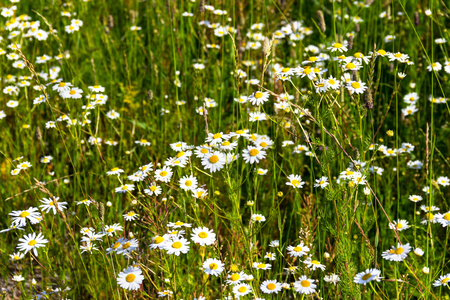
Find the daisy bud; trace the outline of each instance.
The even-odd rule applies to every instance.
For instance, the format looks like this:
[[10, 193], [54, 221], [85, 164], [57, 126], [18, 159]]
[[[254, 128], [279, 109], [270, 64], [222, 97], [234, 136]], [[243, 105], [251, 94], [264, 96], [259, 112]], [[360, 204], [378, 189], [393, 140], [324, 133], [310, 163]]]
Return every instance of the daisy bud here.
[[215, 191], [215, 193], [214, 191], [215, 195], [219, 196], [220, 195], [220, 191]]
[[254, 201], [248, 201], [247, 204], [248, 206], [252, 207], [254, 205]]
[[430, 269], [427, 267], [423, 267], [422, 270], [423, 273], [428, 274]]
[[389, 136], [392, 137], [394, 134], [393, 130], [389, 130], [385, 133]]
[[107, 207], [111, 207], [112, 205], [112, 204], [109, 200], [106, 204]]
[[37, 281], [33, 278], [31, 281], [32, 285], [36, 285], [37, 283]]
[[65, 179], [62, 181], [66, 184], [67, 184], [71, 181], [69, 179]]
[[425, 15], [427, 16], [431, 16], [432, 13], [430, 9], [426, 9], [428, 10], [425, 10]]
[[329, 259], [330, 258], [330, 254], [328, 252], [324, 252], [323, 256], [325, 259]]
[[416, 249], [415, 247], [414, 253], [419, 256], [423, 256], [424, 252], [423, 250], [417, 247]]
[[246, 280], [248, 281], [252, 281], [254, 279], [253, 275], [249, 274], [251, 275], [247, 275]]
[[283, 195], [283, 191], [282, 193], [281, 191], [277, 193], [278, 198], [279, 197], [282, 197]]
[[129, 238], [131, 239], [134, 238], [134, 235], [131, 231], [129, 234]]
[[133, 200], [132, 203], [134, 205], [136, 205], [138, 203], [137, 200]]
[[365, 187], [363, 191], [364, 193], [364, 195], [369, 196], [371, 193], [369, 188], [367, 187]]
[[166, 278], [163, 280], [167, 283], [170, 283], [170, 279]]

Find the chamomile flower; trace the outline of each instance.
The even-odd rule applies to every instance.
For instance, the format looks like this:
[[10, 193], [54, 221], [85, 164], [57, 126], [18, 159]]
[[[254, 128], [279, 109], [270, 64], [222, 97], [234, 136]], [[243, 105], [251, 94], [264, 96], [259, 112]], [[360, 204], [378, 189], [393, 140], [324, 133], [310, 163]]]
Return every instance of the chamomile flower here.
[[326, 49], [329, 50], [332, 52], [339, 51], [341, 53], [348, 51], [347, 47], [345, 46], [345, 42], [344, 44], [337, 42], [336, 42], [331, 46]]
[[238, 284], [242, 281], [246, 280], [247, 279], [247, 275], [243, 272], [242, 271], [238, 273], [237, 272], [233, 273], [232, 273], [227, 276], [228, 280], [224, 281], [228, 284], [233, 285]]
[[152, 242], [150, 245], [150, 249], [156, 249], [156, 248], [160, 249], [164, 249], [165, 245], [165, 243], [170, 242], [171, 237], [169, 234], [165, 234], [162, 236], [158, 235], [154, 237], [152, 237]]
[[366, 84], [360, 81], [353, 81], [349, 83], [348, 83], [346, 87], [352, 95], [353, 93], [360, 94], [365, 93], [363, 92], [367, 89]]
[[259, 163], [259, 161], [265, 158], [266, 152], [261, 147], [257, 147], [249, 146], [245, 150], [244, 148], [242, 156], [245, 162], [248, 163], [252, 164], [255, 163]]
[[35, 233], [30, 233], [32, 234], [25, 235], [21, 238], [19, 239], [19, 243], [17, 247], [18, 251], [24, 251], [24, 254], [28, 253], [29, 251], [33, 251], [34, 254], [37, 258], [38, 254], [37, 249], [43, 247], [45, 247], [45, 244], [49, 241], [43, 237], [42, 233], [37, 234]]
[[317, 260], [312, 260], [309, 256], [304, 262], [308, 267], [309, 268], [313, 270], [320, 269], [323, 271], [325, 271], [326, 266], [322, 264]]
[[443, 214], [438, 213], [435, 217], [436, 217], [436, 221], [442, 225], [444, 227], [450, 226], [450, 211]]
[[123, 229], [123, 227], [118, 223], [116, 223], [112, 225], [105, 225], [104, 230], [103, 228], [103, 233], [109, 236], [113, 236], [117, 231], [122, 231]]
[[252, 266], [253, 266], [253, 268], [260, 270], [267, 270], [271, 269], [271, 264], [267, 264], [263, 262], [254, 262]]
[[209, 170], [213, 173], [222, 169], [225, 164], [226, 160], [226, 156], [223, 153], [218, 151], [213, 151], [215, 152], [211, 152], [203, 157], [201, 162], [205, 169]]
[[262, 282], [260, 286], [261, 291], [266, 294], [271, 294], [275, 293], [276, 294], [282, 290], [282, 284], [278, 282], [275, 280], [266, 280]]
[[200, 245], [201, 246], [213, 245], [216, 239], [216, 234], [211, 230], [205, 227], [199, 227], [193, 229], [191, 234], [191, 238], [193, 242]]
[[138, 290], [144, 279], [144, 277], [142, 274], [142, 270], [137, 267], [131, 266], [129, 267], [118, 274], [117, 281], [118, 285], [123, 288], [129, 290]]
[[294, 247], [295, 246], [288, 246], [287, 249], [289, 255], [293, 257], [300, 257], [306, 255], [310, 250], [311, 249], [302, 242], [301, 243]]
[[189, 242], [184, 238], [180, 237], [176, 237], [171, 241], [166, 242], [164, 245], [164, 249], [167, 250], [167, 254], [174, 254], [178, 257], [181, 253], [186, 254], [189, 250]]
[[254, 105], [258, 106], [268, 101], [269, 99], [269, 93], [267, 92], [256, 91], [251, 95], [248, 98], [249, 101]]
[[39, 201], [44, 204], [39, 206], [43, 211], [47, 212], [52, 211], [54, 215], [55, 214], [59, 211], [64, 211], [62, 210], [67, 209], [67, 202], [59, 202], [59, 197], [53, 197], [53, 199], [51, 199], [43, 198], [43, 199]]
[[209, 275], [212, 275], [218, 277], [222, 273], [224, 269], [224, 265], [220, 260], [212, 258], [208, 258], [208, 259], [204, 261], [202, 265], [205, 273]]
[[409, 228], [408, 221], [404, 220], [400, 220], [396, 221], [392, 221], [394, 222], [389, 224], [389, 228], [394, 230], [395, 229], [399, 231], [401, 231], [405, 230]]
[[445, 275], [440, 276], [437, 280], [434, 281], [433, 286], [437, 287], [440, 286], [444, 285], [448, 286], [448, 285], [450, 281], [450, 273]]
[[139, 216], [139, 215], [132, 211], [129, 212], [123, 215], [124, 219], [127, 221], [132, 221], [136, 220]]
[[173, 173], [171, 168], [167, 166], [165, 166], [161, 169], [159, 169], [155, 170], [155, 180], [167, 183], [171, 181], [170, 180], [172, 176]]
[[296, 188], [302, 188], [305, 183], [306, 182], [303, 182], [301, 177], [300, 175], [296, 175], [292, 174], [288, 176], [288, 177], [289, 182], [288, 182], [285, 184], [293, 187]]
[[186, 191], [193, 190], [197, 188], [198, 183], [197, 179], [193, 176], [192, 175], [190, 176], [185, 176], [181, 178], [179, 182], [180, 188]]
[[251, 218], [253, 222], [258, 222], [260, 223], [265, 221], [266, 219], [263, 215], [259, 214], [253, 214]]
[[153, 195], [157, 196], [161, 194], [162, 192], [162, 190], [160, 186], [158, 186], [155, 182], [147, 187], [147, 189], [144, 189], [144, 193], [145, 193], [150, 196], [154, 196]]
[[446, 186], [450, 185], [450, 179], [447, 177], [441, 176], [436, 179], [436, 180], [439, 185]]
[[360, 284], [366, 285], [368, 282], [373, 281], [379, 281], [381, 280], [380, 273], [381, 275], [381, 271], [377, 269], [373, 268], [374, 269], [368, 269], [364, 272], [358, 273], [354, 278], [354, 282]]
[[324, 176], [320, 178], [315, 180], [317, 182], [314, 185], [314, 187], [321, 187], [323, 189], [327, 186], [329, 185], [328, 178]]
[[137, 239], [133, 239], [131, 240], [127, 240], [127, 241], [122, 243], [120, 248], [116, 250], [116, 253], [119, 254], [125, 255], [137, 249], [138, 247], [138, 243]]
[[399, 242], [397, 246], [398, 247], [392, 246], [392, 249], [384, 251], [382, 254], [382, 257], [387, 260], [394, 261], [403, 261], [411, 250], [409, 243], [402, 245]]
[[115, 191], [117, 193], [125, 193], [133, 191], [135, 189], [134, 185], [130, 184], [123, 184], [125, 185], [121, 185], [121, 186], [116, 188]]
[[25, 256], [25, 254], [20, 252], [17, 252], [9, 255], [11, 260], [13, 261], [17, 261], [21, 259]]
[[235, 285], [232, 290], [235, 296], [238, 298], [242, 296], [244, 296], [252, 292], [251, 286], [247, 284], [243, 283], [241, 283], [236, 285]]
[[300, 293], [302, 294], [306, 294], [306, 295], [314, 293], [317, 286], [318, 285], [314, 284], [314, 280], [310, 279], [305, 275], [301, 276], [300, 276], [297, 281], [294, 282], [294, 287], [295, 291]]
[[421, 196], [417, 195], [410, 195], [409, 198], [410, 201], [415, 202], [419, 202], [423, 200], [423, 198]]
[[8, 214], [12, 216], [12, 224], [16, 225], [17, 226], [25, 226], [26, 224], [26, 220], [28, 219], [29, 220], [31, 224], [35, 224], [39, 223], [42, 218], [42, 217], [38, 209], [34, 207], [31, 207], [26, 210], [18, 211], [13, 211]]

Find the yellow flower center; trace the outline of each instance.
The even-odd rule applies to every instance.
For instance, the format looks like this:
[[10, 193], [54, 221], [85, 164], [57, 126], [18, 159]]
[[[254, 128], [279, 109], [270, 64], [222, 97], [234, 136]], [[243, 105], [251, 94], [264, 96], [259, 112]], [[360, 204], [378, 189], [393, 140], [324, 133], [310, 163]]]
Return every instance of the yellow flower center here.
[[220, 133], [215, 134], [213, 135], [213, 139], [217, 139], [222, 137], [222, 134]]
[[447, 283], [450, 279], [450, 278], [447, 277], [442, 280], [441, 281], [442, 284]]
[[386, 51], [382, 49], [381, 49], [376, 52], [380, 55], [386, 55]]
[[302, 251], [302, 247], [301, 247], [298, 246], [294, 248], [294, 251], [297, 252], [301, 252]]
[[259, 150], [257, 149], [251, 149], [249, 152], [249, 153], [251, 156], [255, 156], [259, 154]]
[[208, 234], [205, 232], [200, 232], [198, 235], [199, 237], [203, 239], [207, 238]]
[[23, 211], [20, 215], [21, 218], [25, 218], [30, 215], [29, 212], [25, 211]]
[[119, 168], [117, 167], [114, 168], [110, 170], [113, 171], [113, 172], [119, 170]]
[[321, 185], [325, 183], [324, 179], [323, 181], [322, 179], [319, 183], [319, 185]]
[[354, 54], [354, 57], [359, 58], [361, 58], [365, 56], [360, 52], [358, 52]]
[[363, 277], [362, 275], [362, 280], [365, 280], [363, 281], [367, 280], [372, 277], [372, 274], [370, 273], [365, 274]]
[[292, 180], [292, 182], [291, 182], [293, 186], [298, 186], [300, 182], [297, 180]]
[[254, 97], [258, 99], [263, 97], [263, 93], [261, 92], [256, 92], [254, 95]]
[[320, 83], [316, 86], [319, 87], [324, 87], [325, 84], [324, 83]]
[[122, 247], [123, 249], [127, 249], [132, 245], [130, 244], [132, 243], [129, 242], [125, 243]]
[[340, 43], [336, 43], [332, 46], [335, 48], [341, 48], [344, 46]]
[[157, 186], [151, 186], [150, 189], [153, 193], [154, 192], [157, 190]]
[[273, 283], [269, 283], [267, 286], [267, 289], [272, 290], [274, 290], [276, 287], [277, 286]]
[[120, 242], [116, 242], [113, 246], [112, 249], [118, 249], [116, 248], [120, 247], [121, 243]]
[[350, 64], [349, 62], [346, 66], [347, 69], [352, 69], [356, 68], [356, 65], [355, 64], [350, 62]]
[[160, 171], [160, 176], [164, 176], [163, 177], [167, 175], [169, 173], [166, 171], [162, 171], [161, 173]]
[[236, 273], [234, 275], [233, 273], [230, 277], [230, 278], [232, 281], [236, 281], [240, 279], [240, 275]]
[[136, 277], [134, 274], [128, 274], [126, 277], [126, 281], [130, 283], [133, 282], [134, 282], [134, 281]]
[[199, 151], [203, 154], [205, 154], [209, 152], [208, 149], [204, 148], [203, 148]]
[[209, 266], [209, 268], [214, 270], [218, 269], [218, 265], [215, 263], [211, 263]]
[[307, 280], [302, 280], [301, 283], [302, 287], [306, 287], [305, 288], [310, 286], [312, 284]]
[[395, 254], [400, 255], [398, 254], [402, 254], [404, 250], [402, 250], [404, 249], [400, 247], [395, 250]]
[[59, 85], [59, 87], [64, 87], [66, 84], [64, 82], [60, 82]]
[[355, 89], [357, 89], [361, 87], [360, 83], [356, 82], [354, 82], [350, 85]]
[[76, 91], [75, 90], [72, 90], [68, 93], [72, 95], [76, 94]]
[[30, 246], [34, 246], [38, 243], [37, 242], [36, 240], [32, 240], [28, 242], [28, 245]]
[[426, 215], [426, 219], [429, 220], [433, 220], [434, 219], [434, 215], [431, 213], [427, 213]]
[[395, 52], [394, 57], [398, 58], [402, 57], [402, 54], [400, 53], [396, 53]]
[[241, 287], [237, 290], [241, 293], [243, 293], [247, 291], [247, 288], [244, 286]]
[[284, 68], [283, 67], [282, 72], [287, 72], [291, 69], [288, 67]]
[[263, 263], [259, 264], [258, 263], [257, 268], [264, 268], [267, 266]]
[[447, 221], [450, 221], [450, 213], [446, 213], [445, 215], [444, 213], [443, 219]]
[[172, 247], [176, 249], [180, 249], [182, 247], [182, 243], [180, 242], [174, 242], [172, 245]]
[[261, 221], [261, 217], [260, 216], [256, 216], [255, 219], [255, 220], [260, 221]]
[[114, 230], [114, 228], [111, 228], [107, 229], [107, 232], [113, 232]]
[[178, 226], [185, 224], [183, 222], [179, 221], [174, 224]]
[[318, 58], [314, 56], [313, 56], [308, 59], [310, 62], [314, 62], [317, 61]]
[[312, 260], [311, 262], [312, 264], [319, 265], [320, 263], [320, 262], [316, 260]]
[[214, 164], [218, 162], [219, 161], [219, 157], [216, 155], [212, 155], [209, 159], [210, 162]]
[[226, 141], [222, 143], [222, 146], [227, 146], [231, 144], [229, 141]]
[[159, 236], [154, 239], [155, 244], [159, 244], [163, 242], [165, 239], [163, 237]]
[[20, 258], [20, 257], [16, 255], [15, 257], [14, 255], [14, 260], [19, 260]]

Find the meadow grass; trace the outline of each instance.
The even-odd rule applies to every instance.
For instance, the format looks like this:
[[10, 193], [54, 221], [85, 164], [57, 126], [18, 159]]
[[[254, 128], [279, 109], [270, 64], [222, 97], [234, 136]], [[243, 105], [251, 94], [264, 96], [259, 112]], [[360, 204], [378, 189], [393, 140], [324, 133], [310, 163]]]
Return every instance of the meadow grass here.
[[0, 163], [1, 182], [0, 286], [3, 299], [273, 299], [448, 299], [450, 279], [448, 245], [450, 220], [449, 191], [448, 105], [450, 64], [448, 57], [450, 6], [444, 1], [390, 0], [384, 1], [232, 0], [54, 1], [4, 1], [1, 5], [0, 73], [2, 80]]

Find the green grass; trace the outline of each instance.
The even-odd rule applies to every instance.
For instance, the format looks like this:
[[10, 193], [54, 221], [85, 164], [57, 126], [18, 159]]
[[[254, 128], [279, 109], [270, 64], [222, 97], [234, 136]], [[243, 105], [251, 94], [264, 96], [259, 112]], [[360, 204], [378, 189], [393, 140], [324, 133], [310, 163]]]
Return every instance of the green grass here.
[[[436, 181], [449, 173], [448, 104], [434, 104], [427, 99], [450, 96], [449, 73], [443, 69], [448, 57], [448, 44], [435, 44], [437, 37], [449, 40], [450, 10], [445, 1], [374, 1], [368, 8], [351, 1], [314, 1], [224, 0], [205, 3], [228, 13], [221, 16], [201, 7], [204, 1], [71, 1], [23, 0], [16, 4], [16, 17], [26, 13], [46, 31], [57, 29], [43, 41], [23, 36], [27, 31], [9, 39], [8, 18], [2, 17], [0, 69], [2, 88], [20, 83], [19, 77], [61, 68], [58, 77], [83, 90], [81, 99], [63, 99], [43, 77], [29, 78], [30, 87], [20, 87], [17, 95], [2, 94], [1, 109], [7, 116], [0, 120], [2, 131], [0, 146], [1, 229], [11, 226], [11, 212], [42, 205], [40, 200], [54, 196], [67, 203], [67, 210], [45, 213], [38, 224], [27, 223], [24, 229], [0, 233], [0, 287], [5, 288], [4, 299], [30, 299], [45, 290], [60, 288], [57, 298], [80, 299], [156, 299], [159, 291], [170, 290], [174, 299], [218, 299], [233, 296], [232, 285], [226, 284], [227, 276], [238, 270], [254, 277], [247, 281], [253, 291], [243, 299], [448, 299], [448, 285], [432, 286], [439, 277], [449, 273], [448, 228], [436, 223], [420, 224], [426, 215], [419, 206], [439, 206], [441, 215], [449, 211], [449, 189]], [[174, 167], [172, 181], [160, 184], [162, 195], [148, 197], [143, 190], [155, 180], [153, 171], [129, 193], [115, 193], [115, 188], [131, 181], [126, 178], [151, 161], [155, 167], [178, 154], [169, 145], [181, 141], [194, 146], [203, 145], [209, 133], [232, 132], [247, 128], [250, 134], [267, 135], [274, 144], [266, 149], [266, 157], [256, 164], [245, 163], [241, 156], [251, 141], [240, 137], [233, 152], [241, 157], [221, 170], [212, 174], [194, 154], [184, 168]], [[345, 67], [332, 59], [340, 55], [326, 49], [336, 41], [350, 41], [349, 57], [359, 51], [371, 61], [351, 76], [369, 85], [371, 93], [351, 94], [344, 88], [317, 93], [312, 80], [293, 76], [291, 81], [275, 81], [274, 67], [298, 67], [313, 54], [306, 49], [312, 44], [331, 57], [320, 66], [328, 71], [320, 76], [340, 79]], [[167, 223], [180, 220], [193, 226], [185, 229], [190, 251], [179, 256], [149, 247], [153, 237], [167, 233]], [[315, 293], [306, 296], [295, 291], [293, 286], [270, 296], [259, 289], [265, 279], [291, 284], [304, 275], [316, 281]], [[28, 253], [19, 261], [10, 261], [22, 235], [41, 232], [48, 241], [36, 258]], [[99, 250], [81, 253], [81, 228], [92, 227], [96, 233], [117, 222], [124, 230], [93, 243]], [[117, 285], [117, 274], [131, 265], [139, 266], [145, 278], [138, 291], [128, 291]], [[274, 32], [298, 19], [313, 32], [294, 42], [287, 38], [271, 40]], [[410, 252], [403, 262], [386, 261], [381, 254], [399, 242], [423, 249], [423, 257]], [[365, 162], [366, 185], [355, 185], [339, 178], [339, 174], [358, 161]], [[325, 271], [309, 269], [304, 262], [307, 256], [292, 258], [286, 249], [302, 242], [310, 248], [309, 255], [326, 267]], [[120, 237], [137, 238], [140, 247], [127, 256], [105, 253]], [[179, 179], [192, 174], [209, 194], [200, 200], [180, 188]], [[202, 248], [191, 240], [192, 229], [205, 226], [216, 233], [216, 243]], [[107, 102], [87, 111], [89, 86], [103, 85]], [[270, 92], [269, 101], [260, 106], [237, 103], [234, 99], [257, 91]], [[412, 152], [394, 156], [367, 149], [373, 143], [397, 150], [405, 142], [416, 146]], [[354, 282], [355, 275], [369, 268], [381, 269], [381, 280], [362, 285]], [[413, 66], [369, 54], [375, 49], [408, 54]], [[221, 259], [225, 269], [220, 276], [209, 276], [200, 267], [207, 258]], [[414, 91], [418, 94], [417, 113], [405, 117], [401, 109], [407, 106], [402, 97]], [[91, 124], [68, 126], [64, 120], [48, 130], [45, 124], [66, 114], [82, 122], [87, 114]], [[213, 29], [198, 24], [204, 20], [237, 29], [216, 37]], [[22, 69], [15, 68], [6, 55], [14, 52], [25, 57], [31, 64]], [[282, 92], [293, 96], [289, 110], [274, 109], [274, 104]], [[261, 48], [249, 50], [249, 31], [262, 33]], [[291, 174], [301, 175], [305, 185], [297, 190], [285, 184]], [[407, 219], [410, 229], [396, 232], [389, 228], [389, 221]], [[35, 61], [44, 54], [53, 57], [63, 52], [71, 55], [39, 65]], [[69, 34], [64, 29], [75, 18], [84, 22], [79, 31]], [[32, 87], [43, 85], [48, 101], [33, 106], [33, 100], [43, 94]], [[249, 111], [268, 114], [266, 121], [249, 122]], [[33, 166], [15, 176], [9, 173], [26, 160]], [[325, 189], [314, 187], [317, 178], [327, 176], [330, 183]], [[315, 156], [292, 152], [297, 145], [306, 145]], [[430, 73], [426, 67], [432, 62], [441, 62], [442, 70]], [[271, 270], [255, 270], [253, 262], [271, 263]], [[140, 218], [128, 223], [122, 216], [133, 210]], [[341, 278], [337, 285], [324, 281], [332, 272]], [[120, 177], [105, 174], [115, 166], [125, 171]], [[422, 169], [410, 169], [406, 163], [417, 160], [423, 163]], [[252, 214], [262, 214], [266, 220], [260, 223], [251, 220]], [[416, 204], [407, 199], [411, 195], [421, 195], [424, 199]], [[118, 119], [109, 119], [106, 114], [113, 109], [121, 115]], [[369, 167], [384, 168], [382, 175], [370, 174]], [[46, 154], [54, 157], [49, 165], [39, 162]], [[143, 138], [152, 143], [148, 147], [134, 143]], [[102, 138], [100, 145], [89, 143], [89, 137]], [[196, 112], [205, 102], [208, 116]], [[216, 107], [208, 107], [205, 98], [215, 99]], [[11, 278], [19, 273], [26, 279], [18, 283]], [[250, 30], [255, 22], [265, 25], [261, 30]], [[11, 99], [20, 102], [14, 109], [6, 105]], [[7, 47], [13, 43], [21, 46], [20, 53]], [[193, 63], [204, 63], [204, 70], [194, 70]], [[276, 260], [265, 259], [266, 252], [274, 252]], [[239, 69], [247, 73], [246, 79], [235, 76]], [[91, 199], [92, 205], [76, 204], [83, 199]], [[259, 79], [259, 85], [248, 84], [247, 79]], [[110, 139], [119, 142], [114, 147], [104, 143]], [[272, 240], [279, 240], [279, 247], [269, 247]], [[258, 175], [257, 168], [267, 169], [266, 175]], [[325, 20], [318, 20], [317, 11], [322, 10]], [[356, 25], [352, 20], [355, 16], [364, 20]], [[393, 41], [385, 42], [387, 35], [396, 35]], [[407, 73], [406, 79], [399, 79], [398, 72]], [[73, 17], [61, 16], [63, 10], [71, 13]], [[131, 26], [140, 26], [140, 31], [130, 31]], [[310, 113], [300, 114], [298, 109], [308, 109]], [[282, 146], [289, 139], [296, 145]], [[425, 9], [431, 9], [432, 16], [426, 16]], [[193, 13], [193, 17], [181, 16], [185, 12]], [[296, 265], [295, 273], [285, 270]], [[8, 74], [17, 78], [8, 83]], [[429, 195], [421, 190], [429, 186]], [[216, 43], [220, 48], [207, 48]]]

